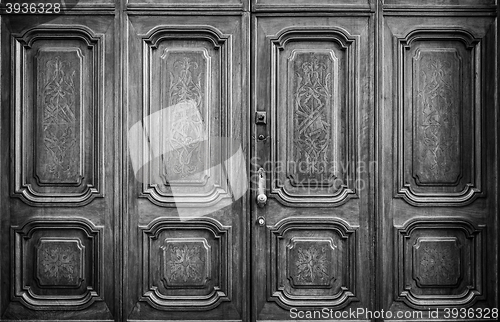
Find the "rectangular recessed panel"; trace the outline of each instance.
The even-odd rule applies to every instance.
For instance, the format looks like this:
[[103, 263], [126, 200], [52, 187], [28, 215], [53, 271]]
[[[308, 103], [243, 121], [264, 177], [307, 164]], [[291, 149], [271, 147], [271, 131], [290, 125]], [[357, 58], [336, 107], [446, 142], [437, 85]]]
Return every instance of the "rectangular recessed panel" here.
[[160, 172], [165, 178], [169, 185], [187, 184], [192, 183], [204, 184], [207, 179], [209, 166], [209, 139], [207, 134], [209, 130], [209, 111], [211, 87], [211, 58], [206, 50], [202, 48], [184, 49], [172, 49], [166, 48], [161, 57], [160, 71], [161, 75], [161, 99], [162, 115], [160, 138], [163, 153]]
[[36, 64], [37, 100], [35, 110], [37, 128], [35, 142], [36, 151], [35, 158], [36, 168], [35, 175], [40, 184], [48, 184], [69, 183], [78, 184], [83, 176], [83, 159], [81, 142], [82, 106], [82, 84], [83, 72], [82, 68], [83, 60], [82, 54], [79, 48], [49, 48], [40, 50], [35, 56]]
[[136, 10], [142, 10], [161, 12], [167, 10], [201, 11], [241, 11], [249, 7], [246, 0], [128, 0], [126, 5], [129, 12], [133, 12]]
[[[226, 171], [223, 164], [230, 154], [232, 143], [227, 136], [231, 89], [231, 75], [227, 72], [232, 69], [230, 51], [232, 38], [206, 26], [199, 26], [194, 29], [188, 28], [160, 27], [153, 30], [143, 40], [143, 118], [132, 127], [128, 137], [134, 142], [138, 142], [142, 139], [146, 142], [142, 147], [132, 151], [132, 158], [138, 162], [136, 173], [143, 186], [142, 195], [148, 198], [155, 204], [168, 207], [181, 203], [188, 206], [213, 205], [228, 196], [227, 181], [223, 177]], [[137, 141], [137, 136], [142, 137]]]
[[397, 196], [403, 198], [412, 205], [465, 205], [484, 195], [482, 184], [484, 171], [483, 166], [482, 122], [483, 104], [480, 98], [484, 93], [483, 81], [481, 77], [482, 70], [479, 61], [482, 52], [480, 40], [472, 37], [470, 33], [460, 30], [444, 30], [428, 28], [423, 28], [409, 33], [406, 37], [396, 38], [398, 51], [398, 74], [397, 85], [399, 98], [398, 103], [397, 125], [395, 135], [398, 153], [397, 160], [398, 172], [396, 177], [398, 186]]
[[426, 7], [447, 6], [470, 6], [475, 7], [483, 5], [495, 5], [495, 0], [442, 0], [438, 1], [432, 0], [422, 0], [418, 1], [406, 0], [384, 0], [384, 4], [389, 5], [395, 5], [418, 6]]
[[97, 35], [85, 28], [62, 26], [57, 28], [33, 29], [22, 35], [17, 35], [13, 38], [14, 46], [12, 83], [15, 88], [12, 129], [14, 138], [12, 147], [14, 154], [13, 170], [14, 176], [13, 195], [20, 198], [29, 205], [36, 206], [59, 205], [84, 205], [90, 202], [96, 197], [102, 197], [103, 163], [102, 116], [104, 112], [103, 106], [102, 35]]
[[335, 167], [339, 152], [337, 146], [340, 129], [338, 120], [339, 116], [339, 101], [338, 78], [340, 77], [338, 67], [338, 60], [333, 50], [310, 50], [298, 49], [293, 51], [288, 59], [288, 67], [287, 76], [288, 82], [287, 99], [289, 111], [288, 121], [292, 128], [288, 142], [290, 152], [287, 159], [293, 161], [296, 166], [288, 168], [291, 186], [304, 188], [329, 187], [334, 185], [336, 171]]
[[311, 8], [321, 8], [324, 10], [334, 8], [340, 8], [345, 9], [346, 7], [351, 8], [362, 8], [369, 9], [369, 0], [356, 0], [352, 1], [344, 0], [321, 0], [312, 2], [307, 0], [252, 0], [254, 4], [254, 8], [259, 9], [264, 8], [269, 9], [271, 8], [277, 11], [286, 9], [287, 10], [291, 10], [295, 9], [297, 10]]
[[355, 195], [353, 184], [356, 174], [354, 167], [356, 155], [353, 148], [356, 144], [354, 128], [357, 93], [356, 83], [357, 75], [357, 37], [349, 35], [341, 31], [318, 28], [304, 29], [291, 28], [280, 31], [271, 41], [271, 88], [272, 92], [271, 109], [271, 158], [273, 168], [271, 174], [271, 193], [284, 203], [299, 206], [317, 203], [333, 205], [342, 203]]
[[440, 185], [445, 184], [454, 184], [460, 179], [462, 164], [462, 155], [461, 146], [462, 142], [461, 131], [463, 112], [462, 104], [468, 102], [463, 102], [461, 94], [463, 88], [461, 82], [463, 72], [462, 59], [458, 51], [453, 48], [419, 49], [413, 57], [412, 73], [413, 77], [414, 127], [415, 135], [413, 143], [413, 173], [418, 183], [423, 185], [428, 184]]

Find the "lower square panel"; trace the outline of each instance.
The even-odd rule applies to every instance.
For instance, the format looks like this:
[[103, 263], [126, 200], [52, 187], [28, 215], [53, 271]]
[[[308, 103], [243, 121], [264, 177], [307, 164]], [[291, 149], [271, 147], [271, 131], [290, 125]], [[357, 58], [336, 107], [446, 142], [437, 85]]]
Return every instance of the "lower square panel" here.
[[223, 301], [229, 301], [231, 292], [231, 249], [228, 241], [231, 240], [229, 227], [223, 226], [215, 219], [207, 218], [185, 221], [168, 218], [160, 218], [141, 228], [143, 239], [143, 293], [140, 300], [148, 302], [155, 309], [176, 311], [189, 310], [209, 310], [217, 306]]
[[277, 304], [285, 308], [298, 307], [328, 307], [341, 308], [356, 300], [355, 293], [355, 283], [356, 269], [355, 265], [356, 245], [356, 230], [343, 221], [329, 218], [294, 218], [290, 217], [279, 222], [270, 229], [270, 249], [271, 263], [268, 273], [268, 288], [270, 292], [268, 300], [277, 302]]
[[469, 306], [474, 304], [476, 300], [484, 297], [483, 270], [486, 267], [482, 251], [485, 247], [483, 237], [483, 227], [476, 228], [472, 223], [459, 219], [446, 218], [437, 220], [420, 219], [411, 220], [401, 227], [396, 227], [396, 269], [399, 283], [396, 292], [396, 299], [404, 302], [411, 307], [418, 309], [429, 308], [439, 306]]
[[14, 248], [12, 255], [12, 262], [14, 263], [12, 300], [20, 302], [28, 308], [36, 310], [79, 310], [87, 307], [97, 300], [102, 300], [103, 288], [101, 281], [102, 265], [101, 253], [102, 249], [102, 227], [96, 227], [89, 221], [83, 218], [68, 218], [63, 220], [54, 218], [34, 219], [19, 227], [11, 227]]

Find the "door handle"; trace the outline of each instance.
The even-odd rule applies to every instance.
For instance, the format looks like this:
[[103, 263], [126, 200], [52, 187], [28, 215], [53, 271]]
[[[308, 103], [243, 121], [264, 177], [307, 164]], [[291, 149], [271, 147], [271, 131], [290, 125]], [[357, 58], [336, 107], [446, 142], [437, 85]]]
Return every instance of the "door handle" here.
[[265, 206], [267, 202], [266, 189], [266, 178], [265, 171], [262, 167], [258, 169], [258, 187], [257, 204], [261, 208]]

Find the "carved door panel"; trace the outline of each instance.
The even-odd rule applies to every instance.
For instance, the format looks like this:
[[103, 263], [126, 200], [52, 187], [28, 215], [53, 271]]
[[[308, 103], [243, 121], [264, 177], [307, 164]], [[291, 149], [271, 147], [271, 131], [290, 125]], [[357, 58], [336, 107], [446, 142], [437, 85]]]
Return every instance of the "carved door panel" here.
[[244, 149], [246, 137], [246, 81], [243, 73], [246, 69], [246, 54], [245, 21], [243, 15], [221, 16], [144, 16], [131, 14], [128, 18], [126, 84], [128, 146], [130, 158], [128, 177], [129, 201], [127, 206], [128, 240], [125, 251], [127, 267], [124, 277], [126, 281], [125, 310], [127, 319], [167, 320], [200, 319], [216, 321], [245, 319], [248, 300], [245, 260], [248, 250], [244, 196], [247, 184]]
[[15, 320], [47, 319], [56, 320], [68, 318], [106, 320], [116, 314], [115, 299], [115, 260], [117, 255], [113, 246], [115, 237], [113, 173], [114, 155], [113, 127], [104, 127], [104, 119], [113, 119], [114, 96], [109, 94], [114, 92], [114, 17], [94, 15], [92, 17], [76, 16], [54, 16], [48, 21], [12, 16], [2, 16], [1, 37], [1, 147], [0, 252], [1, 264], [0, 310], [2, 319]]
[[[498, 163], [498, 136], [497, 128], [498, 108], [495, 93], [497, 89], [495, 8], [476, 3], [485, 15], [470, 17], [452, 17], [453, 12], [443, 17], [431, 17], [433, 8], [422, 6], [413, 17], [401, 17], [403, 7], [391, 2], [384, 9], [382, 59], [383, 96], [379, 129], [381, 140], [381, 181], [377, 189], [380, 193], [380, 272], [394, 272], [394, 274], [380, 274], [380, 306], [387, 310], [423, 310], [441, 308], [498, 307], [497, 281]], [[438, 10], [447, 11], [444, 5]]]
[[372, 155], [370, 145], [372, 125], [359, 119], [369, 120], [372, 116], [370, 89], [371, 70], [369, 63], [373, 57], [369, 49], [372, 30], [370, 15], [357, 17], [271, 17], [257, 14], [253, 19], [255, 80], [253, 84], [253, 110], [267, 113], [267, 124], [263, 124], [259, 118], [255, 118], [252, 169], [252, 202], [262, 193], [267, 193], [267, 204], [260, 208], [256, 206], [252, 212], [253, 264], [253, 281], [254, 289], [252, 313], [256, 320], [287, 320], [294, 317], [288, 310], [327, 309], [339, 310], [362, 307], [371, 308], [372, 248], [370, 226], [373, 211], [369, 208], [370, 200], [369, 188], [370, 174], [367, 169], [357, 168], [361, 164], [367, 167]]

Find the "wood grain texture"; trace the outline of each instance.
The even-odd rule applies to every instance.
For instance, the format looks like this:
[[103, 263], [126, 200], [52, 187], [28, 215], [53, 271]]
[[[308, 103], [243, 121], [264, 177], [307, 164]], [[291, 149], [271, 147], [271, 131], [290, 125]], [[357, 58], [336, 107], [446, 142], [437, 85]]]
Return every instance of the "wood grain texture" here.
[[[291, 321], [289, 309], [328, 308], [340, 313], [358, 309], [424, 312], [447, 307], [473, 309], [498, 307], [499, 120], [498, 51], [498, 6], [495, 0], [382, 0], [209, 0], [62, 0], [64, 14], [35, 15], [2, 14], [0, 25], [0, 321]], [[256, 191], [268, 195], [266, 206], [256, 206]], [[266, 122], [255, 124], [258, 113], [265, 113]], [[141, 129], [136, 138], [129, 135], [135, 125]]]

